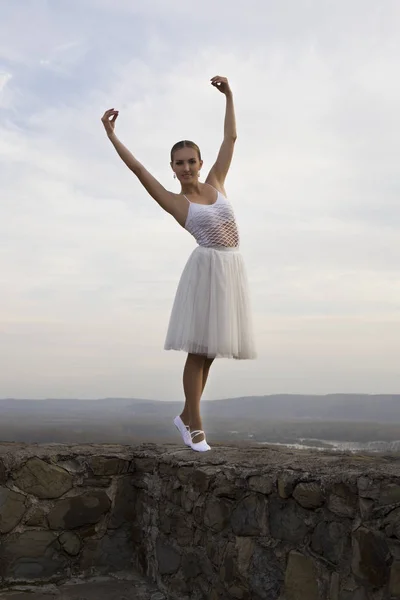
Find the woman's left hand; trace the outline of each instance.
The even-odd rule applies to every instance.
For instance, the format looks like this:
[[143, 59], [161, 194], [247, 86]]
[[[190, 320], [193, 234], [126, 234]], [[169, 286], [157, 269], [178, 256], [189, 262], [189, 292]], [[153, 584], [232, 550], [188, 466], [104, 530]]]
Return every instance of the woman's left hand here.
[[232, 91], [229, 85], [228, 79], [226, 77], [216, 76], [211, 79], [211, 84], [216, 87], [219, 91], [227, 96], [232, 94]]

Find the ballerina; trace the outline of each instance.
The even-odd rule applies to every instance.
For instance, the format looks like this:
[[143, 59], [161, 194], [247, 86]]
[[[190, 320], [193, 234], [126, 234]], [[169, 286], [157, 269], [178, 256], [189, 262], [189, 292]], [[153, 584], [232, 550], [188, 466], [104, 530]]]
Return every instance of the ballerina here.
[[236, 125], [232, 90], [226, 77], [214, 76], [210, 83], [226, 96], [226, 106], [223, 141], [215, 162], [203, 183], [198, 180], [203, 163], [199, 147], [194, 142], [187, 140], [179, 141], [172, 147], [170, 165], [181, 186], [181, 192], [176, 194], [163, 187], [120, 141], [115, 134], [115, 123], [120, 111], [113, 108], [106, 111], [102, 119], [107, 135], [120, 157], [158, 204], [195, 238], [198, 245], [189, 257], [180, 279], [172, 309], [164, 347], [168, 350], [181, 350], [187, 353], [183, 376], [185, 402], [183, 410], [174, 420], [175, 425], [181, 433], [184, 443], [196, 451], [207, 451], [211, 449], [206, 440], [200, 412], [200, 402], [214, 358], [252, 359], [256, 357], [247, 275], [243, 258], [239, 248], [239, 234], [232, 205], [227, 196], [224, 185], [232, 159], [236, 138]]

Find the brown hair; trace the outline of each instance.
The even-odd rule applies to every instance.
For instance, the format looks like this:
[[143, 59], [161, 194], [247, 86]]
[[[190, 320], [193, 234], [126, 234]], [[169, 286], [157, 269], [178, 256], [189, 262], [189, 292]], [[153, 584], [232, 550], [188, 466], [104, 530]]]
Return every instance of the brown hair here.
[[174, 145], [171, 150], [171, 162], [173, 162], [173, 156], [175, 152], [176, 151], [181, 149], [187, 147], [194, 149], [197, 153], [200, 161], [201, 161], [201, 153], [199, 147], [194, 142], [187, 140], [183, 140], [174, 144]]

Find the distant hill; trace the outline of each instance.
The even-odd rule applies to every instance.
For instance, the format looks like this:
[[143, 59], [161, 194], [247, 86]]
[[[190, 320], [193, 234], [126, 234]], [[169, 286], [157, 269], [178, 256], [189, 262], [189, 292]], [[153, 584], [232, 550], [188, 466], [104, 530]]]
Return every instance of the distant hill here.
[[[202, 402], [202, 410], [207, 419], [213, 418], [227, 420], [245, 419], [302, 420], [347, 421], [389, 423], [400, 423], [400, 394], [372, 394], [343, 394], [307, 395], [285, 394], [228, 398]], [[115, 416], [134, 415], [138, 418], [156, 414], [159, 420], [180, 410], [183, 402], [171, 402], [133, 398], [106, 398], [95, 400], [65, 399], [49, 399], [37, 400], [8, 398], [0, 400], [0, 417], [22, 415], [36, 417], [44, 415], [48, 418], [73, 418], [85, 414], [101, 420], [111, 413]]]
[[388, 422], [400, 422], [400, 395], [333, 394], [313, 396], [309, 395], [297, 395], [284, 394], [277, 395], [236, 398], [212, 401], [212, 407], [207, 404], [207, 411], [211, 411], [218, 416], [225, 417], [231, 415], [236, 418], [244, 418], [250, 414], [253, 418], [256, 414], [261, 418], [269, 418], [281, 420], [289, 419], [328, 420]]

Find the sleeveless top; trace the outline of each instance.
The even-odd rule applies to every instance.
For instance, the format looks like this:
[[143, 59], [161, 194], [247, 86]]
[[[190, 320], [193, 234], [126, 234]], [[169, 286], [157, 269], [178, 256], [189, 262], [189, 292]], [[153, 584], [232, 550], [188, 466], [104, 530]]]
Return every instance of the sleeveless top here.
[[192, 234], [199, 246], [208, 247], [239, 247], [239, 234], [232, 205], [226, 197], [217, 190], [217, 199], [213, 204], [207, 205], [192, 202], [184, 195], [189, 204], [188, 215], [185, 224], [185, 229]]

